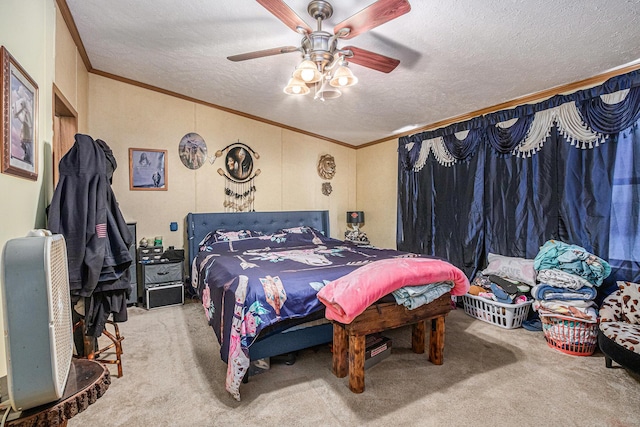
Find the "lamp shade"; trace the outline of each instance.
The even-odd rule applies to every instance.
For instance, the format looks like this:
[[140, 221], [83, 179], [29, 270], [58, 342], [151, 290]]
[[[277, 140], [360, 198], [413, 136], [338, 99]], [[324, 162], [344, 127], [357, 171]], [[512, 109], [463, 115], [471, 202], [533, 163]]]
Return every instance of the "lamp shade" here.
[[342, 95], [341, 91], [334, 87], [329, 84], [326, 80], [320, 87], [316, 93], [313, 99], [319, 99], [323, 101], [326, 99], [333, 99], [337, 98]]
[[330, 84], [335, 87], [348, 87], [356, 84], [358, 80], [353, 74], [351, 70], [348, 67], [346, 62], [343, 62], [339, 67], [333, 74]]
[[303, 81], [306, 83], [314, 83], [319, 81], [322, 79], [322, 75], [318, 69], [316, 64], [308, 59], [301, 62], [293, 73], [293, 77], [294, 77]]
[[365, 219], [363, 211], [348, 211], [347, 214], [347, 223], [350, 224], [359, 224], [364, 223], [364, 219]]
[[292, 77], [285, 88], [282, 90], [286, 93], [292, 95], [304, 95], [310, 92], [309, 87], [305, 83], [305, 82], [299, 79]]

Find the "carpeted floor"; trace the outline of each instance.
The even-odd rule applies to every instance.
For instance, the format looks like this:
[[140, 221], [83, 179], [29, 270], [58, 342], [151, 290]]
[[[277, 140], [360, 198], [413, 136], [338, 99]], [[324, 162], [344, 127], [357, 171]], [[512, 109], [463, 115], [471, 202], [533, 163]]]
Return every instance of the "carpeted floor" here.
[[130, 308], [128, 321], [120, 325], [124, 340], [123, 377], [117, 379], [115, 365], [110, 365], [112, 383], [106, 394], [69, 422], [69, 426], [228, 426], [232, 425], [273, 426], [640, 426], [640, 380], [622, 368], [606, 369], [603, 355], [598, 352], [589, 357], [570, 356], [548, 347], [541, 332], [532, 332], [521, 329], [508, 330], [470, 318], [460, 309], [452, 311], [446, 322], [444, 365], [432, 365], [425, 356], [412, 353], [410, 347], [410, 327], [385, 332], [393, 340], [392, 355], [365, 372], [365, 393], [356, 395], [349, 391], [347, 378], [336, 378], [331, 371], [331, 355], [328, 346], [300, 352], [294, 365], [272, 362], [270, 371], [254, 376], [241, 387], [242, 402], [235, 401], [224, 389], [226, 366], [221, 360], [215, 334], [207, 325], [200, 303], [187, 304], [148, 311], [141, 308]]

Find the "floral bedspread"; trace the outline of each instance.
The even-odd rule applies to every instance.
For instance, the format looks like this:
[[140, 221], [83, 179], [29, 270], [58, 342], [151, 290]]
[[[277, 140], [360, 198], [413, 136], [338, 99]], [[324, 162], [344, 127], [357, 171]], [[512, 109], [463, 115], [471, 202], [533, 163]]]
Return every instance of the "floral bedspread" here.
[[212, 233], [200, 243], [200, 251], [192, 265], [192, 284], [201, 298], [208, 321], [214, 330], [221, 346], [221, 357], [228, 365], [226, 380], [226, 388], [236, 400], [240, 400], [239, 387], [249, 365], [249, 347], [264, 328], [286, 319], [302, 318], [325, 308], [316, 295], [326, 284], [362, 266], [377, 260], [392, 258], [414, 257], [418, 255], [398, 251], [357, 246], [326, 237], [316, 230], [306, 227], [299, 227], [264, 236], [249, 231], [231, 234], [222, 232]]

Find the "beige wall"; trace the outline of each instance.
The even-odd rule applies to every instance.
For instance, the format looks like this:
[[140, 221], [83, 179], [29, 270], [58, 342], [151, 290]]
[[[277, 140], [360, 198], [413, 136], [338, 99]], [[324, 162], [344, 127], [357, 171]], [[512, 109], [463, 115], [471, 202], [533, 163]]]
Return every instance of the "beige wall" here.
[[362, 229], [367, 235], [371, 244], [384, 248], [396, 249], [397, 191], [397, 157], [398, 139], [392, 139], [384, 142], [357, 150], [357, 160], [356, 164], [357, 180], [357, 209], [365, 212], [365, 224]]
[[[49, 1], [43, 2], [39, 0], [3, 0], [0, 4], [0, 42], [37, 84], [39, 89], [38, 99], [39, 107], [37, 117], [38, 123], [36, 147], [38, 180], [34, 181], [5, 174], [0, 174], [0, 198], [3, 202], [3, 207], [0, 211], [0, 244], [3, 248], [8, 239], [25, 236], [28, 231], [34, 228], [42, 228], [44, 224], [44, 211], [47, 195], [47, 170], [50, 166], [45, 153], [51, 153], [52, 119], [50, 114], [51, 98], [51, 85], [53, 77], [53, 48], [52, 44], [55, 18], [53, 3]], [[6, 366], [4, 339], [0, 339], [0, 375], [6, 375]], [[0, 317], [3, 330], [5, 324]]]
[[[259, 154], [253, 165], [262, 171], [255, 181], [256, 188], [255, 210], [260, 211], [325, 209], [330, 211], [332, 237], [344, 235], [346, 225], [343, 216], [347, 209], [356, 209], [356, 150], [192, 102], [96, 75], [89, 74], [89, 135], [104, 140], [112, 148], [118, 164], [112, 185], [125, 219], [137, 222], [138, 241], [143, 237], [152, 238], [161, 234], [164, 246], [184, 247], [184, 220], [188, 212], [223, 212], [225, 179], [217, 173], [217, 168], [224, 168], [223, 157], [216, 159], [213, 164], [207, 162], [197, 170], [187, 169], [180, 160], [178, 148], [181, 137], [190, 132], [196, 132], [204, 138], [210, 156], [232, 143], [239, 141], [246, 144]], [[128, 148], [148, 148], [168, 150], [168, 191], [130, 191], [129, 186]], [[328, 197], [321, 194], [322, 179], [317, 175], [317, 164], [320, 156], [327, 153], [334, 156], [337, 166], [336, 174], [331, 181], [333, 191]], [[170, 222], [179, 222], [179, 231], [170, 232]]]
[[[0, 173], [0, 198], [5, 202], [0, 212], [0, 246], [4, 247], [7, 240], [18, 237], [23, 237], [30, 229], [46, 227], [45, 209], [51, 198], [53, 190], [52, 177], [51, 143], [53, 135], [53, 82], [57, 85], [79, 113], [80, 126], [86, 128], [86, 120], [87, 72], [79, 58], [78, 52], [58, 11], [54, 0], [1, 0], [0, 5], [0, 45], [4, 46], [35, 81], [39, 90], [38, 130], [37, 143], [38, 180], [33, 181]], [[4, 340], [0, 338], [0, 376], [6, 375], [6, 365]]]

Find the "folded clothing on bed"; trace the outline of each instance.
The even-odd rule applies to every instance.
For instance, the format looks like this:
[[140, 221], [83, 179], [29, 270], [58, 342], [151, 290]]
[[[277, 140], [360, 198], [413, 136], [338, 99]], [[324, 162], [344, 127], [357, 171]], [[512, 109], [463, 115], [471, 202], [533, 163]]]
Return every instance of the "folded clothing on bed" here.
[[405, 286], [413, 286], [446, 282], [454, 284], [451, 290], [451, 295], [465, 295], [469, 289], [469, 281], [462, 271], [448, 262], [439, 259], [423, 258], [398, 258], [381, 260], [369, 263], [329, 283], [318, 292], [317, 297], [326, 307], [325, 314], [328, 319], [338, 321], [342, 323], [349, 323], [381, 297]]

